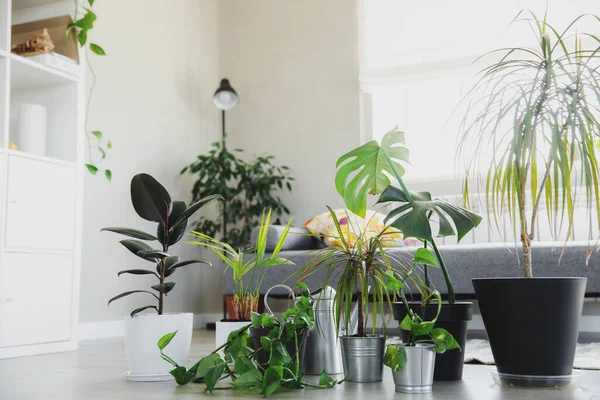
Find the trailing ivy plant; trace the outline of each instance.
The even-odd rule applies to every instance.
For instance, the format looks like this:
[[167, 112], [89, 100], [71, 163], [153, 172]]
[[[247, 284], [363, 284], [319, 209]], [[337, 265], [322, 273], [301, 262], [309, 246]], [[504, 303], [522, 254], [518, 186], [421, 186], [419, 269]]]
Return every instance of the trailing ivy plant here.
[[[95, 54], [101, 56], [105, 56], [106, 52], [101, 46], [95, 43], [88, 43], [88, 32], [93, 29], [94, 23], [97, 19], [97, 15], [92, 10], [95, 0], [87, 0], [88, 7], [83, 7], [84, 11], [80, 13], [81, 7], [81, 0], [75, 0], [75, 10], [74, 15], [79, 18], [68, 25], [66, 31], [67, 38], [73, 33], [76, 37], [81, 48], [84, 49], [88, 67], [92, 77], [92, 81], [90, 87], [87, 99], [84, 129], [88, 140], [88, 151], [89, 163], [85, 164], [87, 169], [91, 174], [96, 175], [99, 169], [97, 165], [105, 159], [108, 151], [112, 148], [112, 142], [105, 139], [101, 130], [92, 130], [88, 128], [88, 117], [93, 91], [97, 81], [95, 72], [93, 69], [88, 56], [88, 49]], [[109, 181], [113, 178], [111, 169], [104, 169], [104, 177]]]
[[[195, 161], [181, 171], [182, 175], [187, 173], [196, 176], [196, 181], [192, 190], [193, 201], [215, 194], [220, 194], [226, 200], [219, 204], [219, 208], [215, 218], [202, 217], [195, 225], [195, 230], [227, 243], [234, 248], [244, 248], [248, 244], [251, 230], [258, 225], [264, 209], [271, 209], [275, 220], [290, 212], [288, 208], [283, 202], [279, 195], [283, 190], [291, 191], [294, 178], [290, 176], [289, 167], [285, 166], [277, 166], [273, 164], [274, 156], [261, 156], [249, 162], [243, 160], [232, 153], [219, 142], [215, 142], [212, 149], [207, 154], [199, 155]], [[239, 153], [243, 150], [235, 150]]]
[[[154, 291], [142, 290], [133, 290], [122, 293], [110, 299], [107, 304], [132, 294], [141, 293], [149, 294], [156, 299], [157, 303], [138, 308], [131, 312], [131, 316], [148, 309], [155, 309], [160, 316], [164, 310], [164, 298], [175, 286], [175, 282], [167, 282], [166, 279], [182, 267], [194, 264], [201, 264], [212, 265], [208, 261], [201, 259], [180, 260], [178, 256], [173, 256], [167, 253], [169, 247], [179, 242], [185, 233], [187, 227], [188, 219], [205, 205], [213, 200], [221, 199], [220, 195], [207, 196], [187, 207], [184, 201], [172, 201], [168, 192], [161, 184], [148, 174], [139, 174], [134, 176], [131, 182], [131, 200], [136, 213], [145, 220], [158, 223], [155, 235], [131, 228], [111, 227], [103, 228], [102, 231], [110, 231], [133, 238], [120, 241], [120, 243], [135, 255], [154, 264], [154, 269], [130, 269], [119, 271], [118, 276], [123, 274], [140, 275], [154, 275], [157, 279], [158, 283], [150, 287]], [[158, 241], [160, 248], [155, 249], [146, 242]]]
[[447, 350], [460, 349], [460, 346], [453, 336], [449, 332], [442, 328], [436, 328], [435, 325], [441, 311], [442, 303], [441, 296], [438, 291], [433, 290], [427, 297], [422, 299], [422, 309], [424, 314], [425, 305], [434, 300], [437, 301], [437, 312], [434, 318], [430, 321], [425, 321], [423, 316], [419, 315], [412, 310], [404, 298], [403, 301], [407, 314], [401, 322], [399, 328], [409, 332], [408, 341], [400, 345], [388, 345], [384, 357], [384, 364], [396, 372], [400, 369], [404, 368], [407, 358], [405, 346], [415, 346], [422, 343], [431, 343], [435, 345], [434, 351], [441, 354]]
[[[332, 387], [342, 382], [335, 380], [324, 371], [320, 375], [319, 383], [315, 385], [304, 381], [300, 368], [300, 343], [302, 335], [314, 325], [314, 314], [306, 285], [300, 284], [302, 295], [295, 304], [284, 313], [281, 319], [271, 315], [253, 313], [250, 324], [230, 334], [226, 343], [196, 363], [189, 369], [179, 365], [163, 352], [177, 332], [166, 334], [157, 342], [161, 357], [175, 367], [170, 372], [180, 386], [190, 382], [206, 384], [206, 391], [211, 393], [218, 389], [229, 389], [252, 395], [270, 396], [281, 388], [294, 390], [309, 387], [323, 389]], [[248, 332], [251, 327], [270, 329], [269, 334], [260, 338], [261, 347], [254, 348]], [[217, 384], [228, 378], [232, 380], [225, 386], [217, 386]], [[266, 359], [266, 363], [259, 362], [258, 357]], [[287, 351], [290, 345], [294, 351]], [[223, 357], [217, 352], [223, 350]]]

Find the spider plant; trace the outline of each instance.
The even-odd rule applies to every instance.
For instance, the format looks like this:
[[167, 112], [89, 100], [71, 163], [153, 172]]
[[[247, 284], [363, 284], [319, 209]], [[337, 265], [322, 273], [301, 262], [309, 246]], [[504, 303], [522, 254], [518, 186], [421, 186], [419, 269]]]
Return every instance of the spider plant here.
[[[358, 301], [357, 326], [357, 337], [366, 337], [369, 317], [369, 305], [371, 305], [371, 317], [373, 322], [372, 335], [376, 332], [378, 311], [383, 317], [386, 310], [391, 308], [391, 304], [402, 296], [402, 290], [409, 281], [414, 283], [413, 287], [420, 288], [424, 286], [418, 274], [412, 274], [413, 269], [410, 261], [386, 253], [382, 245], [385, 235], [389, 233], [385, 230], [376, 236], [368, 237], [366, 232], [357, 232], [348, 225], [341, 226], [333, 210], [328, 207], [335, 225], [337, 235], [333, 236], [340, 243], [340, 247], [331, 247], [321, 250], [301, 269], [296, 272], [298, 281], [302, 281], [310, 275], [320, 271], [326, 271], [323, 286], [328, 285], [333, 276], [338, 278], [334, 303], [334, 315], [338, 332], [343, 328], [347, 336], [352, 334], [350, 327], [353, 313], [353, 299], [356, 295]], [[385, 332], [386, 323], [381, 324]]]
[[[222, 259], [226, 267], [224, 273], [231, 269], [234, 283], [236, 288], [233, 301], [233, 319], [241, 321], [250, 321], [251, 312], [258, 312], [259, 295], [261, 286], [268, 269], [267, 267], [294, 263], [278, 256], [288, 234], [292, 221], [290, 220], [283, 231], [275, 248], [268, 258], [266, 254], [267, 236], [271, 218], [271, 210], [266, 214], [262, 214], [256, 247], [248, 249], [234, 249], [231, 245], [194, 230], [191, 235], [201, 240], [186, 243], [202, 246], [212, 249], [214, 253]], [[246, 275], [250, 276], [245, 280]]]
[[[487, 54], [501, 58], [482, 70], [479, 80], [466, 97], [467, 112], [461, 124], [462, 137], [459, 152], [466, 154], [468, 175], [473, 176], [484, 171], [486, 200], [492, 223], [498, 226], [501, 215], [508, 212], [515, 236], [522, 244], [524, 277], [533, 277], [531, 243], [536, 237], [536, 226], [541, 207], [544, 202], [554, 239], [564, 238], [565, 242], [572, 238], [574, 209], [578, 196], [585, 194], [587, 211], [590, 216], [590, 240], [593, 221], [600, 223], [598, 151], [600, 103], [599, 64], [600, 39], [592, 33], [574, 33], [581, 20], [591, 18], [596, 23], [600, 20], [598, 16], [580, 15], [561, 32], [546, 21], [546, 14], [541, 20], [532, 11], [521, 11], [513, 21], [528, 22], [537, 40], [537, 48], [518, 47], [499, 49]], [[583, 41], [591, 42], [591, 46], [583, 47]], [[468, 200], [468, 181], [464, 199]]]

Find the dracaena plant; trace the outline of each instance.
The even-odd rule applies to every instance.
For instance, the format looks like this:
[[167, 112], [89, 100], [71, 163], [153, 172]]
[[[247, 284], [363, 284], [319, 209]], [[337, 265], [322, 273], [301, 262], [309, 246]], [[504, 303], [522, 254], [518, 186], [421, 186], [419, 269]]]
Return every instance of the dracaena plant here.
[[[313, 274], [323, 270], [325, 274], [323, 286], [327, 286], [333, 276], [338, 279], [334, 301], [334, 314], [337, 332], [344, 331], [346, 335], [352, 335], [351, 322], [353, 315], [353, 299], [357, 297], [357, 336], [362, 337], [376, 333], [378, 313], [385, 316], [385, 310], [390, 309], [393, 301], [398, 301], [402, 296], [402, 290], [407, 282], [420, 291], [424, 286], [418, 275], [413, 273], [412, 261], [386, 254], [382, 243], [391, 232], [384, 230], [375, 236], [369, 235], [366, 228], [361, 232], [355, 232], [347, 225], [342, 229], [334, 211], [328, 207], [337, 231], [332, 237], [341, 245], [319, 250], [309, 262], [290, 277], [297, 276], [297, 281], [302, 281]], [[367, 327], [370, 316], [373, 322], [371, 333]], [[369, 317], [369, 306], [371, 306], [372, 313]], [[381, 324], [385, 331], [386, 324]]]
[[[162, 337], [158, 343], [161, 357], [175, 367], [171, 372], [179, 386], [190, 382], [197, 383], [204, 383], [210, 393], [217, 389], [231, 389], [245, 394], [269, 396], [280, 390], [301, 389], [308, 387], [326, 389], [342, 382], [333, 379], [323, 370], [318, 384], [305, 382], [300, 371], [300, 339], [303, 333], [314, 325], [314, 313], [306, 285], [300, 284], [302, 295], [293, 306], [284, 313], [281, 319], [269, 314], [252, 313], [252, 323], [230, 334], [226, 343], [188, 369], [178, 364], [163, 352], [177, 332], [170, 333]], [[249, 327], [270, 329], [269, 334], [261, 338], [261, 348], [253, 349], [248, 333]], [[227, 386], [217, 386], [218, 383], [230, 378]], [[294, 349], [293, 354], [287, 349]], [[223, 350], [223, 357], [218, 353]], [[265, 364], [263, 360], [268, 360]]]
[[[220, 195], [207, 196], [188, 207], [184, 201], [172, 201], [168, 191], [150, 175], [142, 173], [134, 176], [131, 182], [131, 200], [136, 213], [145, 220], [157, 223], [156, 234], [151, 234], [136, 229], [117, 227], [108, 227], [101, 230], [118, 233], [132, 238], [119, 241], [122, 245], [137, 256], [152, 263], [153, 269], [131, 269], [119, 271], [118, 276], [125, 274], [132, 275], [154, 275], [157, 279], [157, 284], [151, 286], [150, 290], [133, 290], [122, 293], [110, 299], [107, 304], [130, 295], [140, 293], [153, 296], [157, 303], [135, 309], [131, 312], [131, 316], [148, 309], [155, 309], [160, 316], [164, 310], [164, 298], [175, 286], [175, 282], [167, 282], [166, 279], [182, 267], [194, 264], [211, 264], [207, 261], [202, 259], [192, 259], [182, 260], [177, 256], [173, 256], [168, 253], [169, 247], [180, 241], [185, 232], [189, 218], [206, 204], [213, 200], [221, 199]], [[155, 248], [145, 242], [158, 242], [159, 248]]]
[[232, 319], [243, 321], [249, 321], [252, 312], [258, 311], [258, 304], [261, 286], [269, 267], [285, 264], [293, 264], [293, 262], [278, 256], [283, 246], [291, 226], [292, 220], [288, 222], [275, 247], [268, 257], [266, 253], [268, 231], [271, 219], [271, 209], [266, 214], [263, 212], [260, 223], [256, 246], [248, 249], [236, 249], [229, 244], [218, 240], [201, 232], [193, 231], [191, 235], [201, 240], [187, 242], [187, 243], [209, 248], [225, 262], [226, 272], [230, 269], [232, 274], [235, 290], [233, 301], [233, 312]]
[[[594, 34], [581, 31], [578, 26], [582, 19], [589, 18], [598, 24], [600, 17], [590, 15], [577, 17], [562, 32], [529, 11], [521, 11], [515, 20], [528, 22], [537, 40], [537, 48], [517, 47], [492, 51], [501, 59], [482, 70], [480, 79], [465, 100], [467, 111], [461, 125], [462, 138], [460, 152], [466, 155], [468, 176], [475, 176], [484, 171], [486, 200], [492, 224], [499, 225], [500, 216], [507, 212], [514, 227], [515, 238], [522, 243], [524, 277], [532, 277], [531, 244], [536, 237], [536, 224], [543, 202], [551, 227], [552, 237], [568, 240], [572, 237], [574, 210], [579, 196], [584, 195], [589, 216], [590, 240], [600, 227], [593, 229], [594, 221], [600, 225], [598, 141], [600, 137], [600, 39]], [[584, 40], [592, 44], [587, 47], [583, 47]]]
[[[407, 237], [413, 237], [423, 241], [423, 248], [414, 261], [424, 264], [425, 287], [429, 287], [428, 266], [439, 266], [443, 273], [448, 293], [448, 302], [455, 303], [455, 295], [450, 275], [434, 239], [432, 225], [438, 225], [437, 236], [451, 236], [456, 235], [459, 241], [469, 232], [481, 222], [481, 217], [465, 209], [452, 204], [442, 199], [433, 198], [429, 192], [412, 192], [408, 190], [402, 178], [405, 172], [403, 165], [409, 161], [409, 153], [405, 143], [405, 135], [396, 127], [385, 135], [380, 144], [373, 140], [347, 153], [338, 159], [335, 181], [337, 189], [349, 210], [364, 218], [367, 207], [367, 194], [380, 195], [379, 203], [391, 203], [394, 207], [385, 218], [384, 222], [399, 230]], [[396, 180], [400, 187], [393, 186], [390, 177]]]

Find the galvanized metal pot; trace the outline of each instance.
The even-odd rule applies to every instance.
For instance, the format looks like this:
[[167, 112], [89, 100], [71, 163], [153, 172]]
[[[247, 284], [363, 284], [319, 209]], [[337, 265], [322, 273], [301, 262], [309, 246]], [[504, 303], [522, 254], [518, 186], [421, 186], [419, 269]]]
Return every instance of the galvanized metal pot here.
[[344, 370], [346, 380], [350, 382], [359, 382], [364, 383], [381, 381], [383, 373], [383, 360], [385, 348], [385, 336], [373, 335], [374, 336], [362, 337], [346, 336], [340, 337]]
[[406, 351], [406, 362], [403, 368], [393, 373], [395, 387], [395, 391], [401, 393], [428, 393], [432, 391], [436, 353], [435, 353], [433, 344], [418, 344], [414, 346], [399, 345]]

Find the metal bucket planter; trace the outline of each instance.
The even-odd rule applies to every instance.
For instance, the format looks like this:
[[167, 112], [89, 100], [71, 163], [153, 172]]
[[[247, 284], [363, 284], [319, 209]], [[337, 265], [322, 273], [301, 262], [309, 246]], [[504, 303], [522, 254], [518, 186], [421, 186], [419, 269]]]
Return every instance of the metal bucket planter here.
[[406, 351], [406, 362], [403, 368], [393, 373], [393, 377], [395, 385], [395, 391], [401, 393], [428, 393], [432, 391], [436, 353], [435, 353], [433, 344], [418, 344], [415, 346], [409, 346], [399, 345]]
[[364, 337], [345, 336], [340, 338], [341, 343], [342, 355], [345, 377], [347, 381], [364, 383], [381, 381], [383, 372], [383, 360], [385, 348], [385, 336], [376, 335], [372, 336]]

